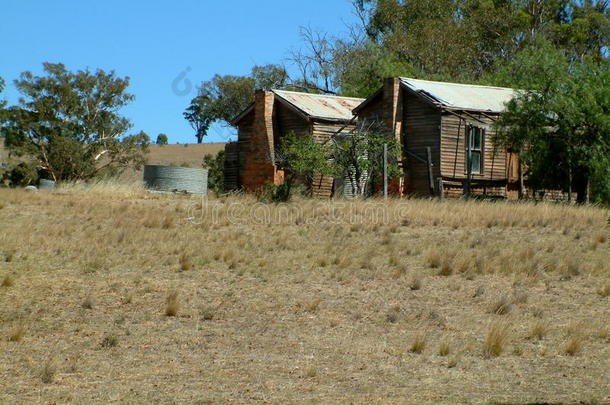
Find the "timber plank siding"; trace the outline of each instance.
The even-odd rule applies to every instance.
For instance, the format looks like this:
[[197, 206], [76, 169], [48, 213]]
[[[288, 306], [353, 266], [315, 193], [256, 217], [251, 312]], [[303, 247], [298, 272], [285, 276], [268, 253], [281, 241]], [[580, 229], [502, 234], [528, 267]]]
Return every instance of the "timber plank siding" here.
[[476, 117], [483, 122], [478, 122], [464, 119], [452, 114], [446, 113], [442, 115], [441, 134], [441, 173], [443, 177], [455, 179], [466, 179], [467, 175], [466, 168], [466, 145], [467, 127], [471, 125], [484, 127], [485, 131], [485, 135], [483, 139], [483, 148], [482, 173], [471, 173], [474, 180], [480, 179], [491, 180], [507, 180], [507, 153], [505, 149], [496, 148], [493, 143], [493, 139], [495, 132], [492, 127], [493, 122], [490, 118], [484, 117]]
[[[440, 176], [439, 160], [441, 147], [440, 140], [441, 115], [440, 110], [429, 105], [406, 91], [403, 96], [403, 146], [406, 151], [426, 159], [427, 147], [431, 148], [433, 167], [433, 178], [435, 179]], [[427, 164], [405, 153], [405, 161], [404, 168], [406, 180], [405, 191], [410, 194], [423, 195], [430, 195], [430, 188], [428, 178], [428, 168]]]

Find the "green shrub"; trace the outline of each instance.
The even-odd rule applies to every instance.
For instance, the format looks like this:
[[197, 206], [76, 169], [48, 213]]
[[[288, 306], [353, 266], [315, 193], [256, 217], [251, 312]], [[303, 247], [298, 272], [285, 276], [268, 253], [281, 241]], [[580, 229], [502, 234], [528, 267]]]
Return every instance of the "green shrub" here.
[[5, 173], [5, 177], [9, 182], [11, 186], [15, 187], [19, 187], [36, 184], [39, 178], [37, 170], [33, 163], [28, 163], [22, 162], [17, 165], [7, 172]]
[[208, 189], [213, 191], [217, 195], [218, 195], [224, 192], [224, 173], [225, 153], [223, 149], [217, 153], [215, 157], [210, 154], [205, 155], [202, 164], [204, 168], [208, 169]]

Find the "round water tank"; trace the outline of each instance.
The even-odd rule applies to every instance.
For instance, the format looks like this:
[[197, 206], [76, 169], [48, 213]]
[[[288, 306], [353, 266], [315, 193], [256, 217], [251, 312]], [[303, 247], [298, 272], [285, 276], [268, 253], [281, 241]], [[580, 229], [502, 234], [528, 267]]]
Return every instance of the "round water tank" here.
[[54, 189], [55, 187], [55, 181], [46, 179], [39, 179], [39, 189]]
[[208, 170], [201, 168], [190, 168], [173, 166], [151, 165], [144, 166], [144, 178], [145, 186], [150, 189], [160, 191], [207, 195]]

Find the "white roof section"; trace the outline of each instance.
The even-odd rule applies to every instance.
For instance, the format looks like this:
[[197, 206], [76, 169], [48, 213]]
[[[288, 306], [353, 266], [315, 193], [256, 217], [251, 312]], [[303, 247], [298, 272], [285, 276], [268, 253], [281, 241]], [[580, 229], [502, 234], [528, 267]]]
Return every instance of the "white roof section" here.
[[431, 81], [407, 78], [399, 78], [402, 84], [414, 92], [419, 93], [429, 98], [445, 107], [468, 110], [488, 111], [498, 113], [502, 112], [505, 108], [505, 104], [517, 95], [518, 90], [509, 88], [496, 87]]
[[348, 121], [354, 118], [352, 110], [364, 101], [364, 99], [317, 94], [305, 93], [281, 90], [272, 90], [276, 95], [288, 103], [300, 110], [309, 117], [328, 120], [333, 120]]

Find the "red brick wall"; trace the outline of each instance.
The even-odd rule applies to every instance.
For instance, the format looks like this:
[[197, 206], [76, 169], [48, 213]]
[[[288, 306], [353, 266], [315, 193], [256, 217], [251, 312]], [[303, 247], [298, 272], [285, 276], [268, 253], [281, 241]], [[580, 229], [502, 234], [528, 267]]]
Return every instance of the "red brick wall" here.
[[250, 192], [260, 190], [268, 182], [278, 184], [283, 181], [283, 171], [277, 170], [273, 162], [273, 153], [274, 149], [273, 138], [273, 116], [274, 102], [275, 94], [269, 91], [257, 91], [255, 95], [254, 113], [254, 119], [246, 154], [243, 169], [240, 174], [241, 184], [245, 192]]

